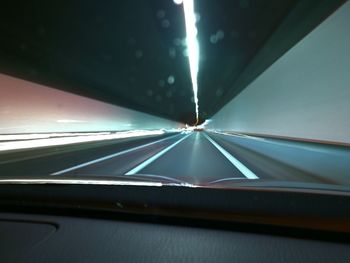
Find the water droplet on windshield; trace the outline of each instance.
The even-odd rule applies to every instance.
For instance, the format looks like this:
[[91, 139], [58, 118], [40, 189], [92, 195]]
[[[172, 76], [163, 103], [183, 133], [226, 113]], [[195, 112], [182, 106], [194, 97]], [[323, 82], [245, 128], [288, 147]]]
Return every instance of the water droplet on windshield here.
[[164, 87], [165, 85], [165, 81], [161, 79], [161, 80], [158, 81], [158, 86], [160, 87]]
[[223, 91], [222, 88], [218, 88], [216, 91], [216, 93], [215, 93], [217, 97], [221, 97], [223, 95]]
[[176, 49], [172, 47], [170, 48], [169, 49], [169, 57], [171, 58], [175, 58], [176, 56]]
[[135, 45], [136, 44], [136, 40], [132, 37], [131, 36], [128, 40], [128, 44], [131, 45]]
[[153, 94], [153, 90], [149, 89], [147, 91], [147, 95], [151, 97]]
[[142, 50], [139, 49], [135, 51], [135, 56], [137, 59], [141, 59], [143, 57], [143, 53]]
[[224, 31], [220, 30], [218, 30], [216, 34], [217, 38], [219, 39], [223, 39], [224, 37]]
[[188, 57], [188, 49], [187, 48], [183, 50], [183, 55], [184, 57]]
[[210, 37], [210, 41], [212, 44], [216, 44], [218, 41], [217, 36], [215, 35], [211, 35]]
[[163, 101], [162, 100], [162, 96], [161, 95], [157, 95], [156, 97], [156, 101], [159, 102]]
[[172, 96], [172, 91], [167, 91], [166, 93], [166, 97], [169, 98], [173, 97]]
[[157, 11], [156, 15], [158, 19], [161, 19], [165, 17], [165, 11], [161, 9]]
[[201, 18], [201, 15], [199, 13], [195, 13], [195, 16], [196, 22], [199, 22]]
[[182, 44], [182, 40], [180, 38], [176, 38], [173, 40], [173, 44], [176, 46], [180, 46]]
[[172, 75], [170, 75], [167, 80], [167, 81], [170, 85], [174, 84], [175, 80], [175, 77]]
[[169, 20], [165, 19], [163, 20], [162, 20], [161, 25], [163, 28], [167, 28], [171, 25], [170, 24]]

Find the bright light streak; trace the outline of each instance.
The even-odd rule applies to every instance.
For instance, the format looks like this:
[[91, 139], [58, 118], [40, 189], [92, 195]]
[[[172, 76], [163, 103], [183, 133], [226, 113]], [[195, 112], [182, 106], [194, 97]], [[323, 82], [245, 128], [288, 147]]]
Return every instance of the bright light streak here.
[[196, 116], [196, 125], [198, 122], [199, 116], [198, 93], [198, 81], [197, 81], [199, 66], [199, 46], [197, 38], [196, 15], [194, 9], [194, 0], [183, 0], [183, 4], [185, 19], [186, 32], [186, 36], [188, 55], [189, 60], [190, 72], [194, 97]]
[[202, 124], [197, 127], [201, 128], [205, 128], [205, 126], [209, 124], [212, 120], [208, 119], [206, 119]]
[[87, 121], [79, 120], [65, 119], [61, 119], [63, 120], [58, 120], [55, 122], [62, 123], [82, 123]]
[[111, 132], [96, 132], [92, 133], [86, 132], [84, 133], [76, 132], [74, 133], [41, 133], [35, 134], [37, 133], [29, 134], [12, 134], [0, 135], [0, 142], [3, 141], [13, 141], [26, 140], [41, 139], [45, 139], [55, 137], [70, 137], [79, 136], [98, 135], [111, 134]]
[[[138, 130], [134, 130], [136, 131], [131, 131], [119, 132], [111, 134], [101, 134], [80, 136], [55, 138], [32, 139], [30, 140], [21, 140], [6, 142], [0, 142], [0, 151], [24, 149], [43, 147], [51, 146], [64, 145], [78, 143], [97, 141], [125, 138], [141, 136], [153, 135], [157, 135], [164, 134], [164, 131], [160, 130], [146, 131]], [[32, 138], [29, 134], [27, 138]]]

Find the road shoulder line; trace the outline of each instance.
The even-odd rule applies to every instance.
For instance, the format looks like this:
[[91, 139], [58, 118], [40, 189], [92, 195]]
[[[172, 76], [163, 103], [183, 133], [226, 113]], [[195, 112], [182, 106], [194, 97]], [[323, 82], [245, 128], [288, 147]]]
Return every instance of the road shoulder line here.
[[227, 158], [240, 172], [248, 179], [259, 179], [259, 177], [253, 173], [253, 172], [237, 159], [228, 152], [218, 144], [206, 134], [204, 134], [204, 135], [209, 142], [210, 142]]

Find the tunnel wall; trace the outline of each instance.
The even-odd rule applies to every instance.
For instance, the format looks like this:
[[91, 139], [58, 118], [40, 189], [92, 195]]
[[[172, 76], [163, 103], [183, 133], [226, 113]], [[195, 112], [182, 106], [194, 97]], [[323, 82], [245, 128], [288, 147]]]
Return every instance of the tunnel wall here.
[[350, 143], [350, 2], [347, 2], [309, 34], [273, 64], [238, 95], [213, 116], [208, 128], [217, 130], [272, 135]]
[[129, 109], [105, 103], [52, 88], [2, 74], [0, 74], [0, 134], [34, 133], [45, 132], [64, 132], [107, 131], [140, 130], [170, 129], [183, 127], [182, 124], [147, 114]]

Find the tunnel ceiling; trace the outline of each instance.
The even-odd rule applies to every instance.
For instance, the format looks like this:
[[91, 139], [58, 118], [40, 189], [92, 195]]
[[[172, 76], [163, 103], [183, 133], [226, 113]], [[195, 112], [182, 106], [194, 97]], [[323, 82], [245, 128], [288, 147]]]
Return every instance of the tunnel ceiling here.
[[[6, 1], [1, 3], [0, 72], [78, 94], [182, 122], [190, 123], [194, 121], [194, 107], [188, 61], [184, 45], [185, 31], [184, 19], [182, 7], [174, 4], [172, 0], [124, 1], [70, 1], [32, 1]], [[194, 3], [200, 19], [197, 24], [200, 49], [199, 82], [199, 97], [200, 115], [202, 119], [209, 118], [265, 69], [333, 11], [344, 1], [250, 0], [198, 0]]]

